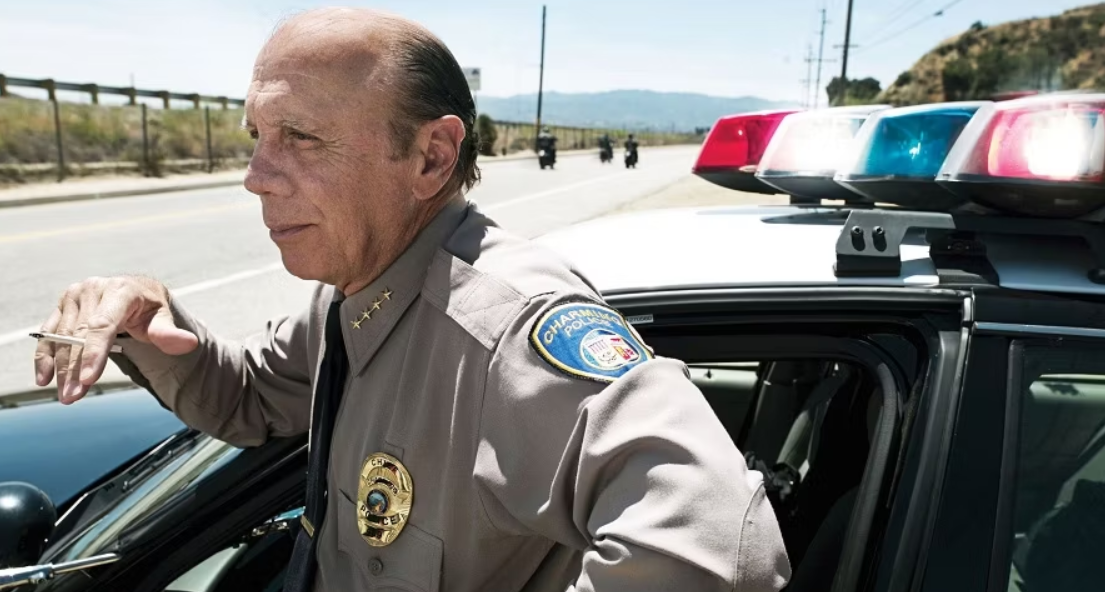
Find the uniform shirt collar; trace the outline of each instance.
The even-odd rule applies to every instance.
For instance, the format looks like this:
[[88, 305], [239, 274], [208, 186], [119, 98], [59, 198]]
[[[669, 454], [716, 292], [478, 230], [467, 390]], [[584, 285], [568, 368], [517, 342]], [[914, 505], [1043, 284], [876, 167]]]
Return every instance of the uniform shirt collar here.
[[345, 298], [341, 306], [342, 331], [353, 374], [360, 372], [387, 338], [409, 306], [419, 296], [428, 269], [436, 252], [458, 228], [472, 206], [465, 200], [452, 200], [418, 235], [408, 248], [375, 281], [356, 293]]

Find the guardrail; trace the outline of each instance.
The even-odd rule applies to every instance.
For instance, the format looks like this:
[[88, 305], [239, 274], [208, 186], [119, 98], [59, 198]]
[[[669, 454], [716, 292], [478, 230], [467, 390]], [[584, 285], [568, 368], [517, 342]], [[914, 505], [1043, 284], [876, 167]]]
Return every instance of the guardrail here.
[[[247, 137], [238, 131], [245, 99], [187, 93], [39, 79], [8, 77], [0, 73], [0, 99], [12, 98], [0, 113], [0, 182], [23, 182], [50, 174], [41, 167], [49, 163], [59, 182], [72, 175], [86, 174], [102, 169], [137, 170], [146, 177], [161, 176], [168, 163], [203, 160], [206, 173], [247, 160], [253, 148]], [[546, 122], [562, 149], [594, 148], [604, 132], [621, 145], [629, 133], [636, 133], [642, 146], [694, 141], [693, 134], [669, 134], [647, 130], [569, 126]], [[497, 137], [491, 150], [498, 155], [534, 149], [538, 129], [533, 122], [500, 121], [494, 121]], [[46, 90], [47, 101], [14, 96], [9, 89], [15, 87]], [[59, 100], [58, 92], [88, 93], [91, 105]], [[126, 106], [100, 105], [101, 94], [127, 97]], [[138, 98], [160, 98], [163, 109], [150, 110], [146, 102]], [[172, 109], [174, 101], [187, 101], [193, 109]], [[124, 167], [95, 163], [130, 162], [135, 165]], [[51, 114], [33, 104], [50, 105]], [[196, 111], [202, 118], [187, 114]]]
[[92, 104], [98, 105], [101, 93], [128, 97], [130, 105], [136, 106], [138, 97], [161, 98], [165, 109], [170, 108], [172, 100], [190, 101], [198, 110], [203, 103], [219, 104], [224, 109], [228, 109], [231, 105], [244, 106], [244, 99], [234, 99], [223, 96], [211, 96], [194, 93], [177, 93], [164, 90], [148, 90], [131, 87], [119, 87], [103, 86], [93, 83], [58, 82], [52, 79], [32, 79], [8, 77], [0, 73], [0, 98], [9, 96], [7, 88], [11, 86], [41, 89], [48, 91], [48, 100], [56, 102], [58, 90], [86, 93], [90, 95]]

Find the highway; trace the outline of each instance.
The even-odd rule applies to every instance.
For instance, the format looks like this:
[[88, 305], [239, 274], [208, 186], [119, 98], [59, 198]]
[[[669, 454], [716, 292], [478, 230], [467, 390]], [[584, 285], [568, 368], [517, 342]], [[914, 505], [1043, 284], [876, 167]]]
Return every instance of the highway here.
[[[261, 222], [259, 200], [239, 186], [156, 195], [0, 209], [0, 361], [0, 394], [34, 388], [32, 357], [35, 343], [25, 335], [47, 317], [63, 290], [73, 282], [92, 275], [143, 274], [162, 279], [185, 305], [219, 335], [239, 339], [262, 329], [267, 319], [301, 309], [307, 302], [311, 284], [291, 276], [281, 267], [279, 253]], [[602, 166], [595, 154], [561, 156], [555, 170], [541, 171], [534, 160], [492, 161], [483, 166], [483, 182], [468, 196], [505, 228], [530, 238], [560, 227], [602, 215], [632, 200], [640, 199], [687, 176], [698, 147], [643, 148], [639, 168], [627, 171], [619, 161]], [[111, 366], [105, 379], [122, 377]]]

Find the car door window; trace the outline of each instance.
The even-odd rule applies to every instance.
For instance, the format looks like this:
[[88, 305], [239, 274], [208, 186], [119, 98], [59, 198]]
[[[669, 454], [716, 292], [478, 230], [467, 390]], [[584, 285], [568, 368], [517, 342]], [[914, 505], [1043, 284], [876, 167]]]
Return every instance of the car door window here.
[[291, 553], [303, 508], [299, 507], [274, 517], [241, 536], [237, 542], [212, 554], [186, 572], [165, 588], [163, 592], [279, 592], [283, 586], [285, 572]]
[[1014, 345], [1014, 356], [1019, 358], [1020, 379], [1010, 382], [1018, 415], [1010, 529], [1009, 591], [1025, 592], [1056, 590], [1071, 592], [1105, 589], [1105, 572], [1100, 564], [1105, 543], [1105, 347], [1090, 343], [1023, 342]]

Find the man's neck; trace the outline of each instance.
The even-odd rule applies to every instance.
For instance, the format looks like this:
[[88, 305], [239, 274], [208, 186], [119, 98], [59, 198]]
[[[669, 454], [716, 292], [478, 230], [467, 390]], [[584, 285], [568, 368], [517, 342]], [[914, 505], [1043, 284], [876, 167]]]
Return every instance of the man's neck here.
[[464, 200], [463, 193], [457, 192], [450, 197], [436, 200], [432, 205], [423, 209], [407, 227], [406, 232], [396, 241], [402, 247], [391, 250], [389, 257], [378, 259], [371, 272], [343, 285], [334, 286], [347, 297], [357, 293], [374, 282], [415, 242], [420, 234], [432, 223], [436, 216], [450, 204]]

